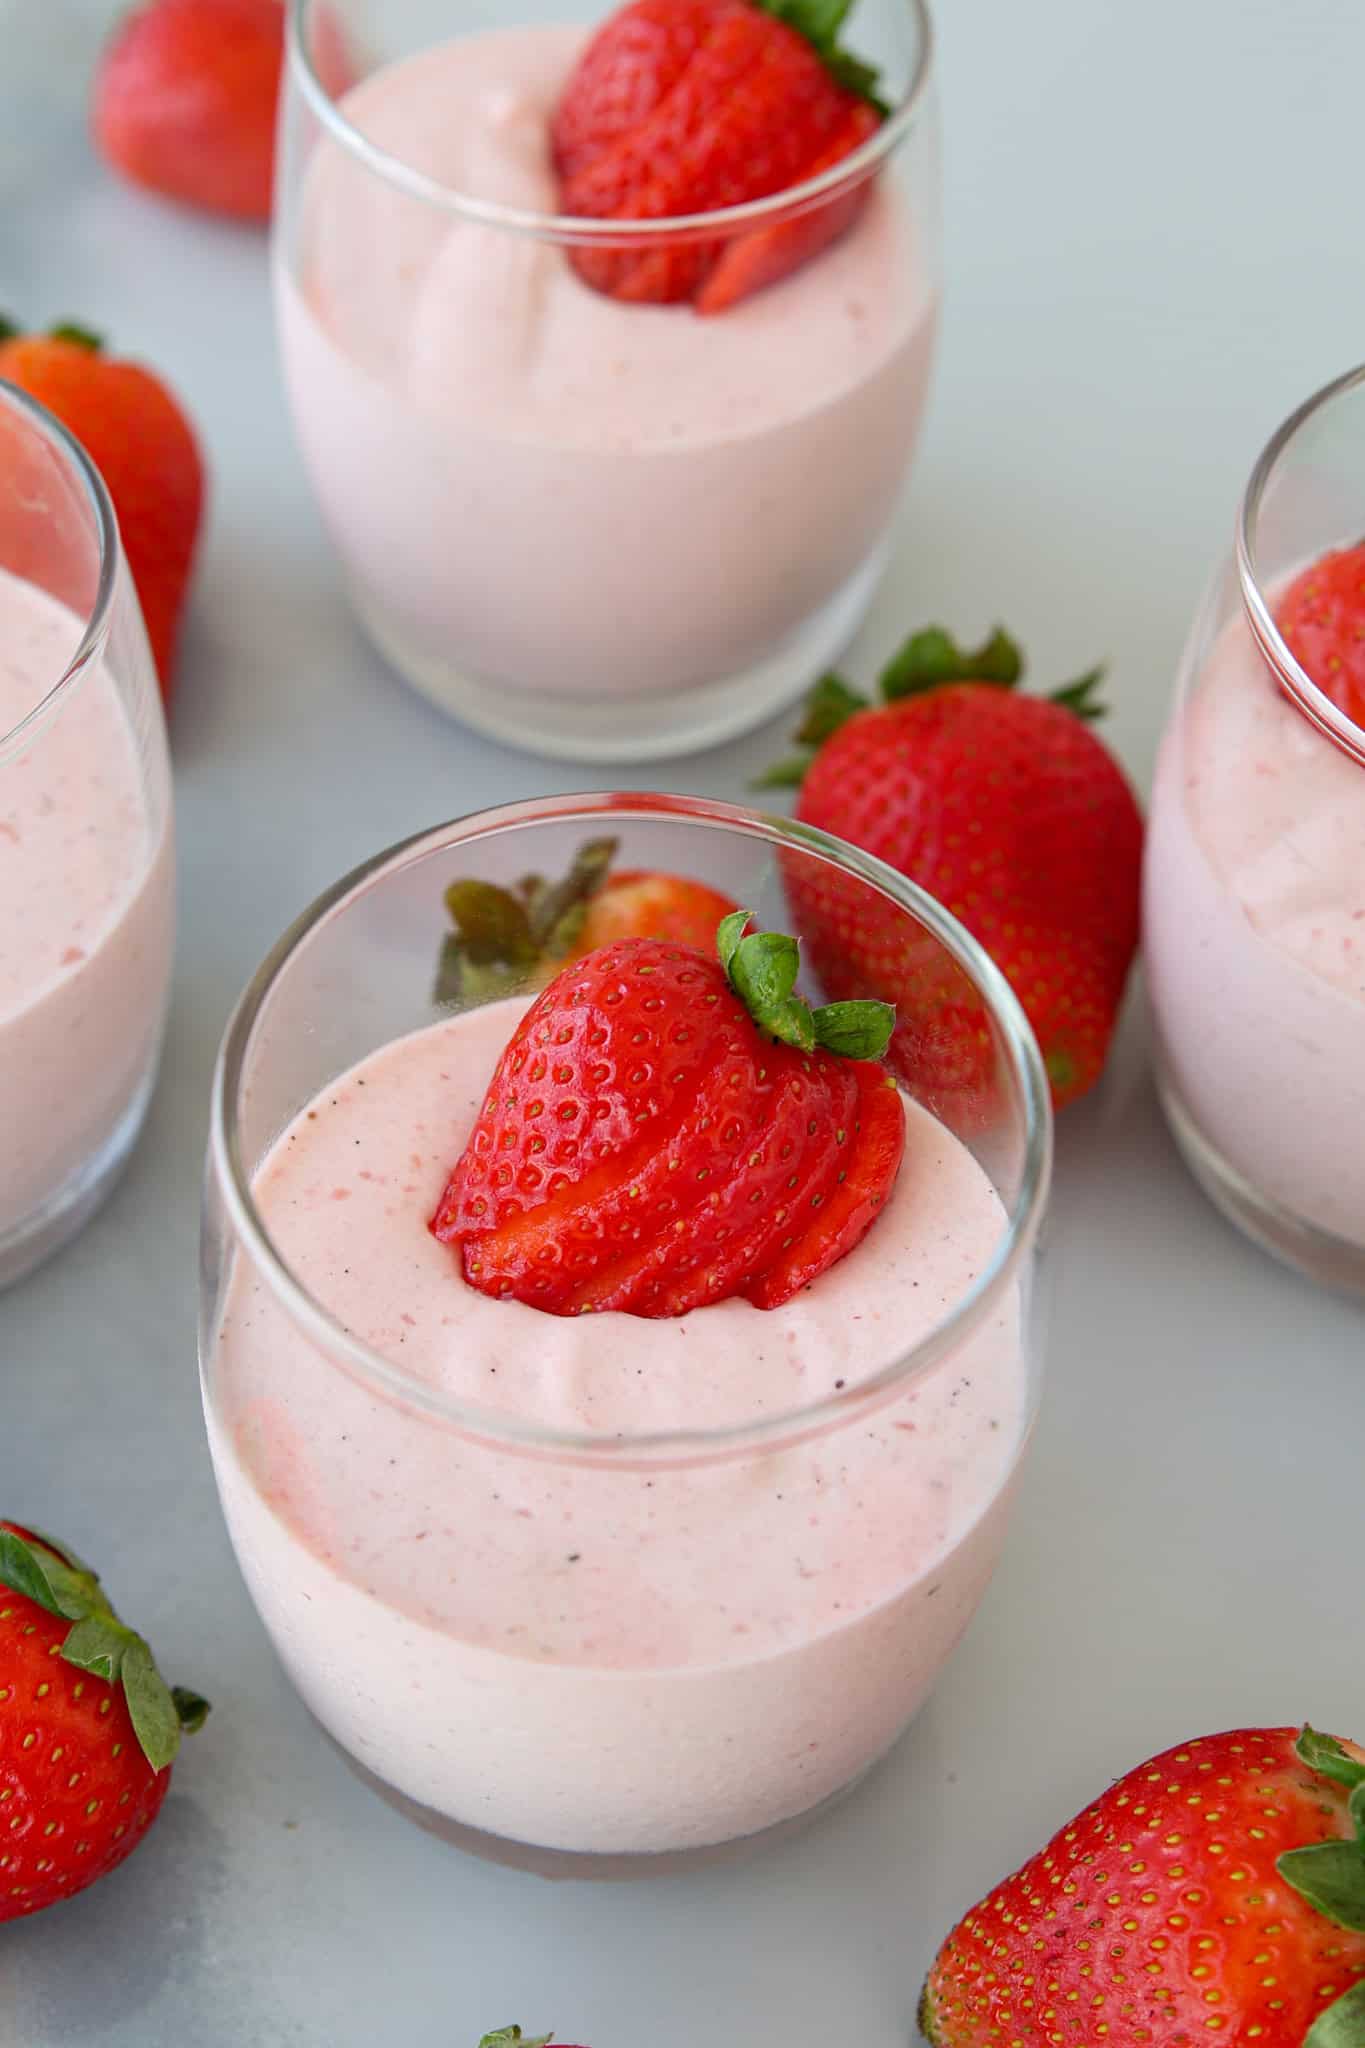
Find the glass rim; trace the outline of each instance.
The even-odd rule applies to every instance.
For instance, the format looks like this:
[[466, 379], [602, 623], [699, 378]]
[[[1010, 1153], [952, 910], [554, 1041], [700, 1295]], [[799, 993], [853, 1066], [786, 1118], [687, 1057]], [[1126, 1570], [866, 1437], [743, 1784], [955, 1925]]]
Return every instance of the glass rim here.
[[288, 73], [317, 118], [337, 142], [375, 174], [416, 199], [475, 224], [576, 246], [666, 246], [702, 236], [720, 237], [799, 214], [869, 174], [896, 149], [915, 124], [929, 93], [934, 67], [934, 31], [928, 0], [903, 0], [918, 27], [919, 43], [914, 71], [900, 102], [861, 146], [811, 179], [764, 198], [692, 215], [624, 220], [548, 213], [481, 200], [426, 175], [370, 140], [342, 111], [339, 102], [320, 79], [308, 47], [305, 16], [316, 0], [289, 0], [286, 41]]
[[[214, 1179], [239, 1245], [296, 1326], [339, 1366], [377, 1393], [476, 1438], [537, 1452], [618, 1464], [635, 1456], [711, 1457], [817, 1433], [912, 1379], [978, 1326], [1010, 1281], [1037, 1235], [1050, 1183], [1053, 1133], [1050, 1091], [1036, 1040], [1012, 988], [981, 946], [935, 898], [879, 860], [810, 826], [715, 800], [645, 792], [604, 791], [536, 798], [467, 814], [377, 852], [327, 889], [287, 928], [253, 975], [230, 1015], [214, 1068], [209, 1119], [209, 1155]], [[255, 1028], [277, 983], [312, 935], [386, 874], [399, 872], [443, 849], [545, 824], [672, 817], [737, 832], [773, 847], [816, 853], [886, 894], [940, 941], [972, 979], [1000, 1028], [1017, 1086], [1026, 1129], [1021, 1182], [992, 1257], [971, 1286], [912, 1349], [855, 1386], [768, 1417], [708, 1428], [676, 1428], [612, 1434], [552, 1426], [460, 1398], [413, 1377], [347, 1330], [296, 1276], [275, 1244], [251, 1193], [252, 1171], [240, 1152], [238, 1105]]]
[[48, 719], [103, 650], [108, 637], [121, 545], [113, 503], [98, 469], [69, 429], [47, 408], [15, 384], [0, 377], [0, 403], [48, 442], [60, 462], [75, 474], [93, 513], [99, 560], [96, 589], [79, 644], [63, 670], [28, 712], [6, 732], [0, 733], [0, 760], [23, 743]]
[[1301, 666], [1279, 631], [1257, 562], [1257, 527], [1262, 504], [1282, 459], [1304, 428], [1337, 400], [1365, 386], [1365, 364], [1361, 364], [1324, 385], [1291, 413], [1268, 440], [1254, 467], [1239, 504], [1236, 529], [1236, 564], [1242, 600], [1252, 634], [1285, 694], [1321, 733], [1357, 762], [1365, 766], [1365, 730], [1328, 696]]

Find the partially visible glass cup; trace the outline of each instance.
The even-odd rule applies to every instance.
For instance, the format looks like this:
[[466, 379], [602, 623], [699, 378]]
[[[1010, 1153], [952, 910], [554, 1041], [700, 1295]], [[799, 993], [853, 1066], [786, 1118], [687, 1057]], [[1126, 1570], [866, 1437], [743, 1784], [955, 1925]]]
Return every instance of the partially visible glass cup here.
[[[892, 115], [852, 157], [792, 192], [684, 221], [603, 222], [557, 216], [547, 117], [587, 28], [584, 0], [538, 5], [538, 27], [508, 27], [501, 0], [292, 0], [273, 262], [283, 361], [296, 430], [359, 617], [398, 671], [475, 728], [534, 751], [597, 762], [664, 756], [713, 743], [759, 722], [810, 684], [852, 639], [888, 557], [890, 528], [916, 437], [933, 353], [939, 280], [937, 123], [925, 0], [859, 0], [847, 39], [882, 65]], [[857, 215], [841, 238], [787, 280], [711, 317], [683, 305], [624, 304], [580, 282], [573, 264], [658, 264], [747, 242], [794, 219], [827, 223]]]
[[102, 1200], [133, 1147], [153, 1086], [169, 986], [173, 923], [173, 837], [166, 732], [154, 666], [107, 491], [85, 453], [53, 417], [18, 390], [0, 381], [0, 1286], [14, 1281], [72, 1236]]
[[[246, 991], [227, 1031], [214, 1083], [204, 1236], [201, 1355], [210, 1443], [227, 1524], [256, 1607], [293, 1682], [323, 1728], [378, 1790], [461, 1844], [532, 1868], [617, 1874], [791, 1826], [835, 1797], [883, 1754], [918, 1709], [979, 1601], [999, 1555], [1039, 1389], [1033, 1258], [1051, 1158], [1049, 1098], [1035, 1043], [1008, 987], [965, 930], [902, 877], [824, 835], [703, 800], [630, 794], [544, 800], [473, 816], [395, 848], [342, 880], [287, 932]], [[622, 867], [693, 876], [752, 906], [762, 924], [790, 929], [800, 883], [838, 880], [845, 905], [858, 891], [889, 944], [897, 916], [920, 965], [936, 949], [973, 996], [979, 1100], [961, 1142], [925, 1110], [906, 1110], [912, 1138], [893, 1201], [864, 1242], [793, 1305], [765, 1313], [737, 1300], [657, 1322], [619, 1314], [567, 1319], [474, 1293], [426, 1226], [500, 1047], [527, 997], [445, 1011], [432, 998], [447, 884], [561, 874], [580, 845], [610, 832]]]
[[1256, 464], [1240, 506], [1234, 551], [1213, 582], [1185, 652], [1155, 780], [1145, 874], [1145, 959], [1158, 1039], [1159, 1086], [1172, 1129], [1197, 1179], [1228, 1216], [1256, 1240], [1318, 1282], [1365, 1293], [1365, 732], [1308, 677], [1281, 636], [1275, 610], [1291, 580], [1326, 552], [1357, 543], [1365, 523], [1365, 371], [1362, 367], [1318, 392], [1277, 431]]

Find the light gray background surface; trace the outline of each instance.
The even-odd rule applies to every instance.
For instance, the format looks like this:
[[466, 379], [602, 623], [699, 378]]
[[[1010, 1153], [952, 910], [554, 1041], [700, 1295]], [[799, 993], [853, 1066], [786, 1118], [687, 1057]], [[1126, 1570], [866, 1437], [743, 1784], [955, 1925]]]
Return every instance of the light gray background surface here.
[[[1236, 1240], [1186, 1180], [1156, 1114], [1138, 1014], [1105, 1091], [1063, 1120], [1053, 1235], [1055, 1294], [1047, 1401], [1007, 1563], [936, 1697], [890, 1763], [812, 1835], [730, 1871], [624, 1887], [554, 1886], [468, 1861], [408, 1827], [351, 1780], [283, 1683], [241, 1587], [218, 1516], [201, 1432], [194, 1354], [198, 1182], [210, 1065], [229, 1002], [281, 926], [335, 875], [389, 840], [473, 806], [595, 780], [473, 740], [385, 674], [353, 629], [292, 446], [275, 370], [262, 240], [164, 210], [115, 186], [87, 150], [80, 111], [103, 0], [0, 0], [0, 305], [38, 321], [78, 314], [169, 373], [199, 420], [213, 465], [213, 501], [174, 722], [183, 922], [168, 1054], [145, 1141], [109, 1209], [59, 1261], [0, 1301], [0, 1497], [96, 1556], [173, 1675], [200, 1683], [216, 1702], [152, 1838], [120, 1876], [54, 1913], [0, 1930], [0, 2048], [472, 2046], [482, 2029], [512, 2019], [602, 2048], [694, 2048], [703, 2038], [891, 2048], [908, 2040], [920, 1976], [949, 1921], [1106, 1780], [1157, 1747], [1223, 1725], [1302, 1718], [1365, 1736], [1365, 1665], [1348, 1589], [1361, 1544], [1365, 1315], [1309, 1289]], [[1365, 16], [1357, 0], [941, 0], [941, 81], [946, 104], [948, 297], [941, 364], [894, 573], [852, 664], [865, 674], [903, 627], [938, 616], [971, 633], [1002, 617], [1027, 639], [1041, 681], [1112, 658], [1115, 740], [1144, 784], [1184, 630], [1260, 441], [1297, 399], [1365, 354], [1365, 278], [1358, 237]], [[780, 743], [781, 726], [638, 780], [733, 797]]]

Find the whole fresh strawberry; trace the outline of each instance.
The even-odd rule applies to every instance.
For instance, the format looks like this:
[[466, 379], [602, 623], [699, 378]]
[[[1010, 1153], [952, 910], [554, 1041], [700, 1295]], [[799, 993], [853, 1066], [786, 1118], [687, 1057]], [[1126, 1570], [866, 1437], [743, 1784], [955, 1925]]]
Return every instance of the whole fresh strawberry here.
[[1365, 2024], [1365, 1752], [1312, 1732], [1281, 1729], [1236, 1731], [1181, 1745], [1120, 1779], [1034, 1858], [969, 1912], [945, 1943], [929, 1974], [919, 2015], [923, 2034], [938, 2048], [1184, 2048], [1213, 2041], [1277, 2048], [1362, 2048]]
[[[1138, 938], [1142, 819], [1122, 770], [1092, 731], [1098, 670], [1048, 699], [1016, 692], [1023, 662], [1013, 642], [999, 631], [977, 651], [965, 654], [938, 628], [912, 636], [883, 672], [876, 706], [833, 675], [818, 684], [800, 735], [808, 750], [763, 778], [770, 785], [800, 783], [796, 816], [869, 851], [932, 893], [980, 941], [1013, 986], [1040, 1044], [1058, 1107], [1091, 1088], [1103, 1067]], [[895, 1002], [903, 1022], [892, 1061], [908, 1086], [945, 1114], [944, 1096], [992, 1059], [986, 1016], [968, 981], [935, 945], [908, 952], [903, 916], [889, 907], [880, 914], [863, 887], [799, 857], [788, 868], [788, 894], [813, 965], [831, 997], [880, 996]]]
[[737, 908], [731, 899], [697, 880], [659, 872], [612, 869], [620, 843], [612, 837], [585, 842], [564, 877], [553, 883], [531, 874], [510, 890], [472, 877], [455, 881], [445, 891], [445, 906], [455, 929], [443, 941], [435, 992], [436, 1002], [466, 1001], [543, 985], [566, 964], [622, 937], [652, 937], [703, 948], [711, 946], [719, 922]]
[[503, 1054], [465, 1151], [455, 1167], [431, 1226], [436, 1237], [459, 1248], [465, 1279], [480, 1291], [564, 1316], [605, 1309], [666, 1318], [735, 1295], [763, 1309], [779, 1306], [856, 1246], [871, 1227], [898, 1174], [904, 1142], [904, 1111], [898, 1091], [880, 1063], [895, 1021], [887, 1005], [863, 1001], [812, 1009], [795, 991], [800, 959], [795, 941], [775, 933], [743, 935], [750, 915], [741, 908], [718, 926], [715, 954], [655, 939], [616, 940], [562, 971], [525, 1013]]
[[[592, 37], [555, 110], [553, 142], [564, 213], [627, 222], [701, 214], [782, 193], [830, 169], [871, 138], [884, 112], [872, 95], [876, 73], [838, 47], [849, 0], [631, 0]], [[691, 300], [701, 313], [719, 313], [813, 258], [854, 222], [871, 189], [865, 177], [810, 210], [750, 234], [658, 248], [576, 249], [572, 260], [587, 283], [624, 301], [657, 303]]]
[[1365, 547], [1365, 542], [1325, 554], [1293, 582], [1277, 605], [1277, 622], [1284, 640], [1300, 665], [1327, 696], [1359, 724], [1365, 725]]
[[66, 325], [44, 335], [21, 335], [9, 321], [0, 320], [0, 375], [29, 393], [59, 418], [92, 458], [110, 492], [165, 699], [169, 703], [173, 688], [175, 649], [202, 517], [205, 488], [203, 464], [194, 431], [178, 401], [160, 379], [142, 366], [106, 356], [98, 338], [79, 328]]
[[109, 163], [134, 183], [193, 207], [247, 221], [268, 220], [271, 208], [277, 103], [284, 48], [285, 0], [148, 0], [123, 18], [105, 49], [95, 81], [92, 121], [96, 142]]
[[114, 1869], [140, 1844], [164, 1802], [182, 1729], [197, 1730], [209, 1710], [196, 1694], [165, 1686], [146, 1642], [117, 1618], [91, 1568], [56, 1541], [10, 1522], [0, 1522], [0, 1922], [27, 1915], [73, 1895]]

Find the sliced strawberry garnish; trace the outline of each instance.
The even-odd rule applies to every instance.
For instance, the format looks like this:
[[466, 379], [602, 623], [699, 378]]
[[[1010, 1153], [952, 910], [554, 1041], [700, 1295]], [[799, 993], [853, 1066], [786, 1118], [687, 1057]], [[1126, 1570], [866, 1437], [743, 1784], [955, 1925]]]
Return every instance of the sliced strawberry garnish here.
[[1327, 553], [1296, 579], [1278, 606], [1277, 621], [1284, 640], [1300, 665], [1326, 695], [1359, 724], [1365, 725], [1365, 545], [1364, 541], [1352, 547]]
[[[716, 314], [779, 281], [817, 256], [851, 227], [867, 201], [871, 186], [865, 181], [787, 221], [728, 240], [694, 302], [699, 313]], [[844, 123], [821, 158], [807, 167], [806, 178], [816, 177], [859, 148], [879, 126], [879, 115], [867, 101], [859, 101], [852, 107]]]
[[749, 1291], [749, 1298], [762, 1309], [785, 1300], [854, 1248], [868, 1232], [896, 1175], [905, 1142], [904, 1107], [892, 1077], [876, 1065], [858, 1063], [851, 1120], [836, 1130], [833, 1183], [811, 1210], [804, 1229], [784, 1245], [778, 1257]]
[[466, 1280], [481, 1291], [564, 1315], [611, 1309], [652, 1317], [676, 1315], [736, 1294], [775, 1307], [845, 1254], [869, 1229], [899, 1170], [903, 1136], [899, 1096], [863, 1054], [881, 1057], [892, 1031], [894, 1015], [880, 1002], [836, 1004], [814, 1012], [793, 992], [799, 963], [795, 942], [773, 934], [743, 936], [748, 914], [738, 910], [719, 925], [720, 959], [663, 940], [621, 939], [562, 972], [529, 1009], [503, 1055], [465, 1152], [455, 1167], [431, 1227], [437, 1237], [460, 1247]]
[[[567, 87], [556, 114], [552, 136], [565, 213], [628, 223], [703, 214], [788, 191], [841, 160], [873, 133], [881, 114], [868, 94], [873, 74], [837, 49], [837, 33], [846, 7], [783, 5], [781, 18], [753, 0], [633, 0], [598, 30]], [[582, 248], [572, 252], [579, 274], [596, 289], [631, 303], [666, 303], [693, 299], [707, 311], [719, 311], [809, 260], [852, 224], [869, 190], [866, 182], [799, 217], [730, 246], [721, 238], [660, 247]], [[724, 265], [727, 271], [712, 291], [712, 274]]]

